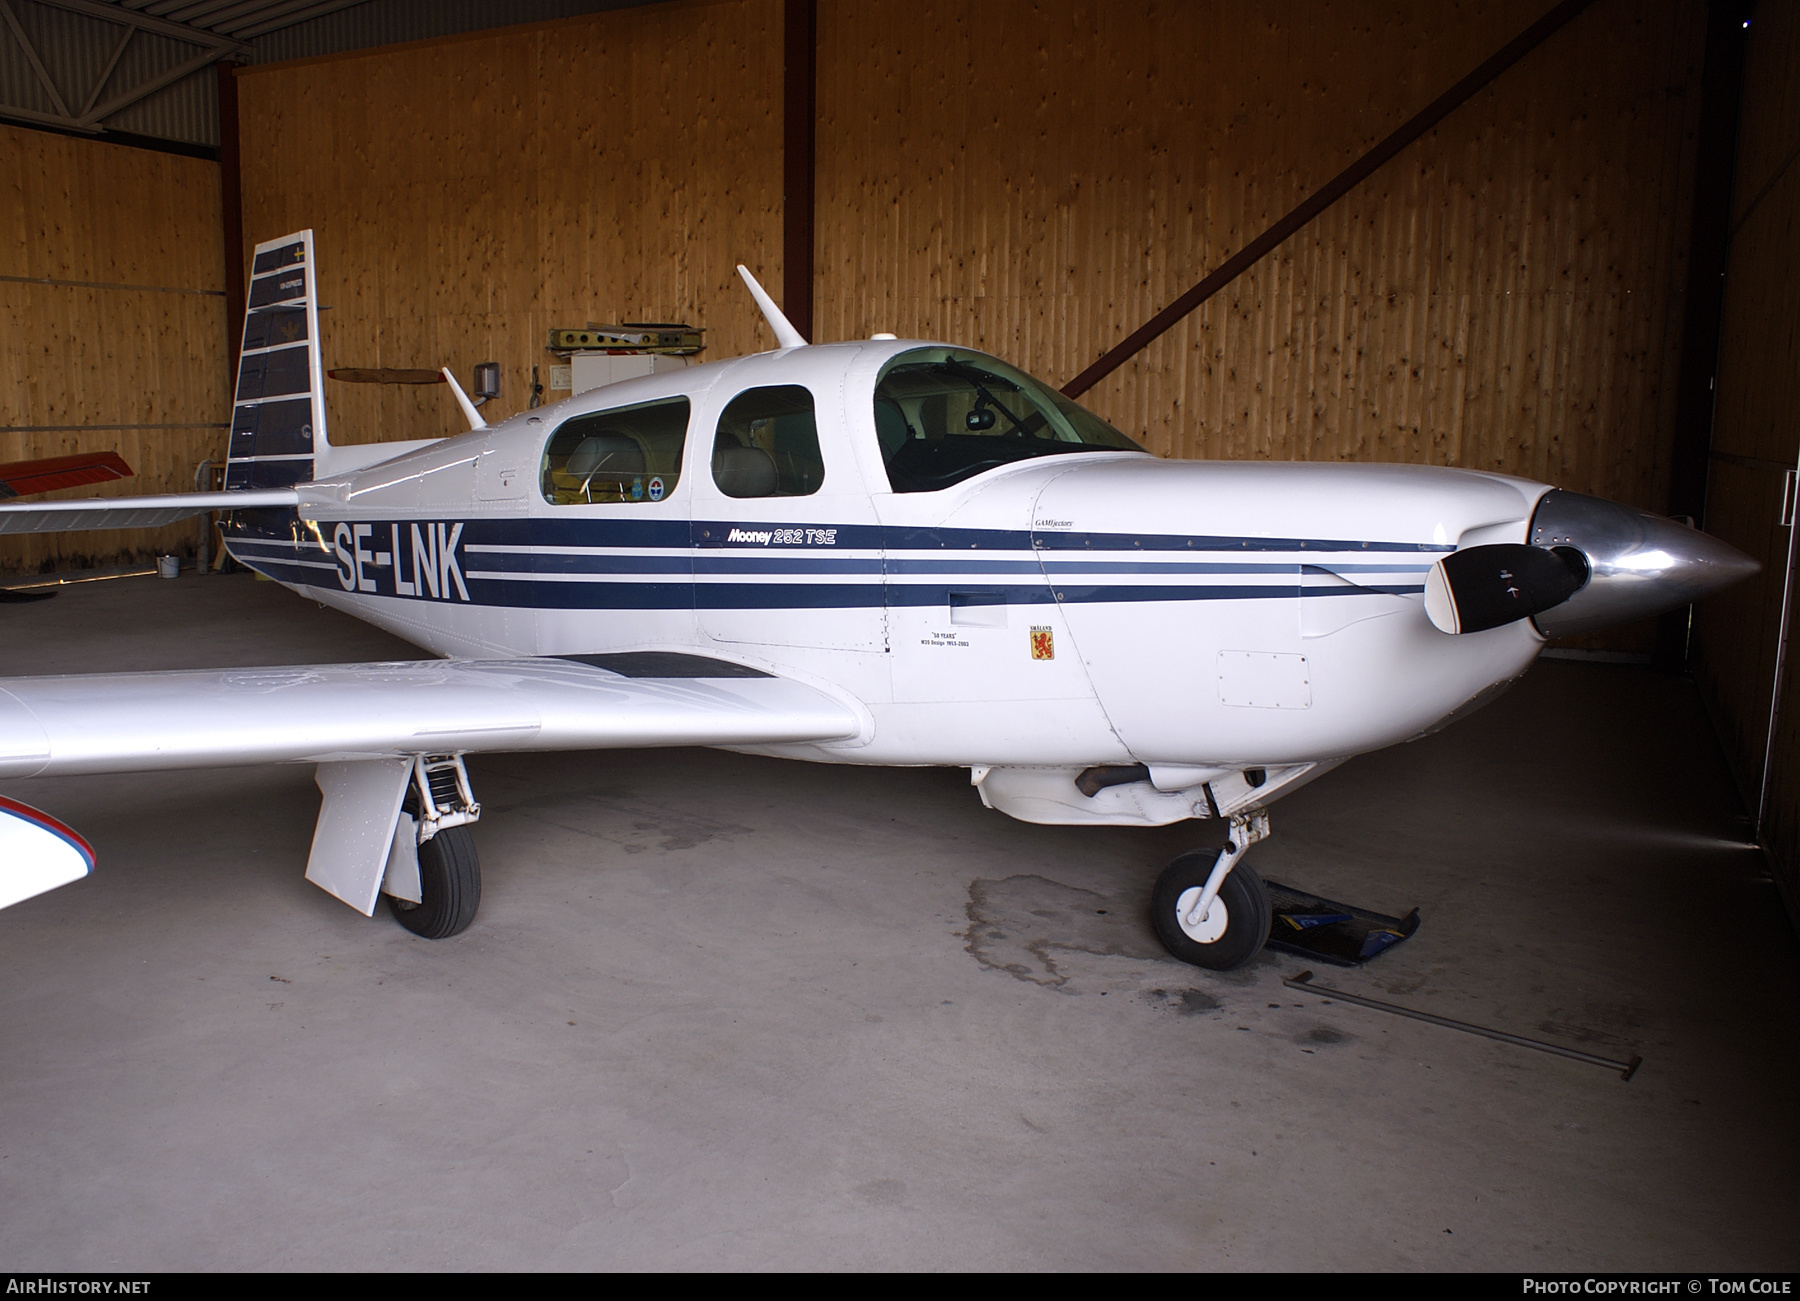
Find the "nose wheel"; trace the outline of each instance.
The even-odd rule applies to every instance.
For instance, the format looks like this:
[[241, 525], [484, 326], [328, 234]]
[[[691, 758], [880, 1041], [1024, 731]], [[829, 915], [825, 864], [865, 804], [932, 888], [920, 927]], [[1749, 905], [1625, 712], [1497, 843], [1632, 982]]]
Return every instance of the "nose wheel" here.
[[1268, 834], [1267, 813], [1233, 818], [1230, 840], [1216, 856], [1203, 849], [1178, 856], [1159, 877], [1152, 894], [1152, 925], [1170, 955], [1189, 964], [1213, 970], [1228, 970], [1241, 966], [1262, 949], [1271, 933], [1272, 908], [1266, 886], [1252, 869], [1240, 862], [1250, 845]]

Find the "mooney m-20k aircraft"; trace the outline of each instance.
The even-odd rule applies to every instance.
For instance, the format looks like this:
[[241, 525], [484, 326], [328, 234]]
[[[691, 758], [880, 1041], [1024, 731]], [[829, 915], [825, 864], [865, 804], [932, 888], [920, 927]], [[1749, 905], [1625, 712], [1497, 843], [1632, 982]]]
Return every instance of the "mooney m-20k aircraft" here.
[[[475, 917], [481, 882], [469, 827], [480, 813], [463, 761], [470, 752], [697, 744], [829, 763], [966, 766], [984, 804], [1031, 823], [1155, 825], [1196, 818], [1229, 822], [1225, 849], [1177, 858], [1152, 891], [1154, 926], [1174, 956], [1210, 968], [1239, 966], [1269, 937], [1269, 896], [1241, 857], [1268, 829], [1268, 804], [1354, 755], [1432, 732], [1524, 674], [1548, 638], [1678, 608], [1755, 570], [1747, 556], [1681, 523], [1501, 474], [1399, 465], [1162, 461], [1048, 386], [995, 358], [951, 344], [890, 338], [808, 346], [748, 273], [743, 276], [779, 340], [778, 350], [609, 385], [489, 426], [455, 387], [472, 431], [433, 442], [332, 446], [327, 437], [311, 231], [256, 247], [224, 492], [0, 506], [0, 532], [153, 526], [219, 509], [237, 562], [427, 648], [441, 661], [0, 679], [0, 777], [136, 771], [257, 762], [313, 762], [323, 797], [306, 876], [367, 915], [384, 893], [401, 924], [430, 938], [457, 934]], [[0, 904], [87, 874], [92, 850], [48, 814], [0, 800]]]

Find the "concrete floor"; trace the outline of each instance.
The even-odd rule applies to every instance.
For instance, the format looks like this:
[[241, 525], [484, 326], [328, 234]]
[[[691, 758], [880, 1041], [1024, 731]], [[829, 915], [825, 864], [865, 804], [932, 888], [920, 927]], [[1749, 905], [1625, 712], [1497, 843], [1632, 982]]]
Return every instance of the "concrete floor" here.
[[[1267, 877], [1394, 913], [1421, 906], [1420, 933], [1361, 971], [1320, 970], [1347, 990], [1646, 1063], [1631, 1084], [1605, 1070], [1289, 991], [1280, 980], [1305, 964], [1273, 953], [1226, 977], [1166, 959], [1144, 917], [1151, 879], [1172, 855], [1218, 831], [1035, 828], [983, 809], [962, 771], [832, 768], [689, 750], [477, 758], [485, 902], [469, 933], [437, 944], [352, 912], [301, 879], [319, 796], [305, 767], [5, 783], [3, 791], [65, 818], [97, 847], [94, 877], [0, 913], [0, 1262], [7, 1270], [881, 1268], [940, 1269], [1794, 1269], [1800, 1262], [1800, 1115], [1794, 1103], [1797, 941], [1753, 850], [1691, 686], [1650, 670], [1547, 661], [1501, 702], [1442, 735], [1356, 761], [1275, 806], [1275, 835], [1250, 860]], [[91, 583], [39, 605], [0, 607], [0, 670], [7, 674], [407, 657], [408, 647], [269, 584], [190, 576]]]

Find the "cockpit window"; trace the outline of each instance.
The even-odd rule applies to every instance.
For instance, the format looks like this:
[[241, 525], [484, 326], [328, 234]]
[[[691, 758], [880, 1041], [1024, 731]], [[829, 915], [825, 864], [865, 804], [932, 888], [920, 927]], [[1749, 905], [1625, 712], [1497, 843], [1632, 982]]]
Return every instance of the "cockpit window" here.
[[689, 399], [681, 397], [573, 417], [558, 427], [547, 444], [541, 469], [541, 489], [546, 500], [556, 505], [658, 502], [670, 496], [679, 479], [690, 412]]
[[726, 406], [719, 421], [712, 463], [714, 479], [723, 494], [736, 498], [809, 495], [819, 490], [825, 474], [817, 434], [813, 394], [801, 385], [754, 387], [735, 396]]
[[990, 468], [1038, 456], [1092, 451], [1143, 451], [1137, 443], [1046, 385], [992, 357], [961, 350], [928, 347], [900, 354], [883, 369], [875, 388], [874, 411], [877, 432], [892, 489], [898, 493], [936, 491]]

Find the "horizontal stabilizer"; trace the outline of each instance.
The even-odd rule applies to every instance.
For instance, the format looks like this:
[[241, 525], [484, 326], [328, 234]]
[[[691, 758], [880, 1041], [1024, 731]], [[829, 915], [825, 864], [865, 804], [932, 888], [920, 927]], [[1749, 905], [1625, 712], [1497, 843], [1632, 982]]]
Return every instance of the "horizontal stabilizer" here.
[[209, 512], [264, 507], [290, 507], [298, 505], [298, 494], [294, 488], [283, 488], [151, 496], [86, 499], [82, 500], [0, 505], [0, 534], [66, 532], [106, 529], [159, 527]]
[[691, 745], [756, 745], [840, 739], [857, 733], [860, 720], [851, 708], [805, 684], [778, 677], [634, 677], [561, 658], [485, 661], [430, 661], [0, 679], [0, 777], [162, 770], [268, 762], [331, 762], [425, 754]]

